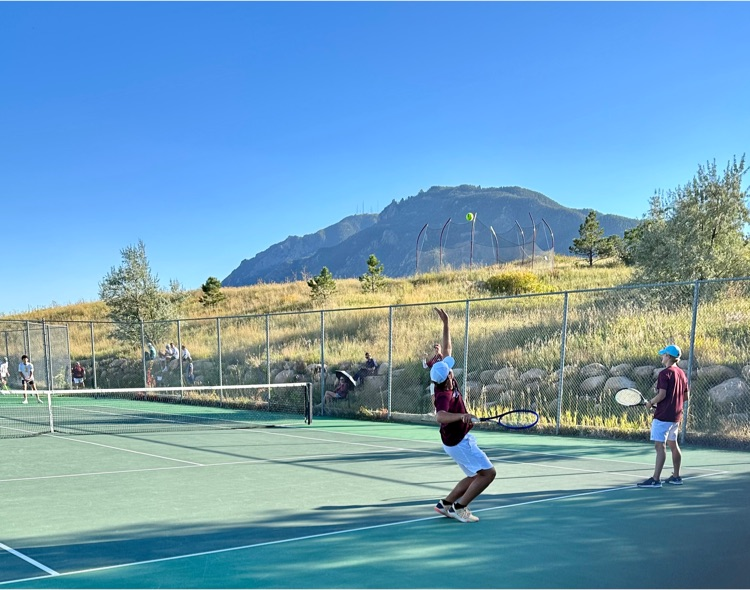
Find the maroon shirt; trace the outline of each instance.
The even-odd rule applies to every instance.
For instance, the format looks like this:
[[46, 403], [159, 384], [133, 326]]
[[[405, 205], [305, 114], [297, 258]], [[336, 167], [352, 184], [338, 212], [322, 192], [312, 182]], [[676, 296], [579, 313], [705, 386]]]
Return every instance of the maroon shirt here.
[[442, 354], [438, 353], [436, 353], [430, 360], [426, 361], [427, 368], [431, 368], [434, 364], [442, 360], [443, 360], [443, 358]]
[[[467, 411], [456, 381], [452, 375], [442, 384], [435, 384], [435, 390], [434, 403], [436, 412], [444, 411], [452, 413], [467, 413]], [[473, 424], [460, 421], [447, 424], [440, 424], [440, 430], [441, 438], [444, 445], [449, 446], [454, 446], [460, 443], [468, 432], [473, 428]]]
[[659, 402], [655, 409], [654, 418], [666, 422], [679, 422], [682, 417], [685, 398], [685, 394], [688, 390], [687, 378], [683, 370], [676, 365], [666, 368], [659, 373], [657, 380], [657, 391], [662, 389], [666, 391], [666, 395], [665, 399]]

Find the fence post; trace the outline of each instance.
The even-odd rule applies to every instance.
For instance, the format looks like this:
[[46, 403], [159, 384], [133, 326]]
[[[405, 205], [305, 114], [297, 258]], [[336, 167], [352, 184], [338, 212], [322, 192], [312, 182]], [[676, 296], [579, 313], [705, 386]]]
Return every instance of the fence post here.
[[462, 382], [462, 390], [464, 393], [465, 403], [469, 403], [467, 387], [468, 371], [469, 335], [469, 328], [470, 302], [467, 298], [465, 308], [465, 326], [464, 343], [463, 366], [464, 368]]
[[219, 387], [223, 387], [223, 380], [222, 357], [222, 352], [221, 329], [221, 325], [220, 318], [218, 317], [216, 318], [217, 330], [217, 344], [218, 358], [219, 380]]
[[567, 321], [568, 307], [568, 292], [564, 292], [564, 298], [563, 315], [562, 319], [561, 336], [560, 373], [558, 383], [557, 409], [555, 433], [559, 435], [561, 423], [562, 403], [564, 384], [565, 355], [566, 351]]
[[389, 420], [391, 418], [392, 408], [392, 382], [393, 360], [392, 354], [393, 348], [393, 307], [389, 305], [389, 318], [388, 341], [388, 375], [387, 396], [388, 400], [387, 407], [387, 414]]
[[[688, 366], [687, 370], [688, 388], [690, 392], [692, 381], [692, 370], [694, 362], [694, 349], [697, 321], [697, 316], [699, 297], [700, 280], [696, 280], [694, 284], [693, 302], [689, 348]], [[680, 435], [680, 443], [685, 443], [687, 425], [690, 405], [688, 400], [683, 403], [683, 417]]]
[[[178, 349], [179, 359], [180, 381], [180, 386], [184, 388], [183, 360], [182, 346], [181, 335], [181, 322], [178, 318], [177, 323], [177, 329]], [[180, 392], [180, 396], [182, 396], [182, 392]]]
[[95, 389], [97, 389], [97, 373], [96, 360], [94, 328], [94, 323], [90, 321], [91, 348], [92, 358], [93, 387]]
[[142, 360], [143, 378], [144, 388], [148, 388], [147, 365], [145, 347], [145, 336], [144, 323], [143, 319], [140, 319], [141, 342], [142, 346]]
[[265, 333], [266, 355], [266, 380], [267, 384], [271, 384], [271, 369], [270, 346], [270, 315], [267, 313], [265, 316]]
[[321, 413], [324, 412], [322, 411], [325, 394], [325, 382], [327, 374], [325, 359], [325, 330], [324, 313], [321, 309], [320, 316], [320, 362], [321, 366], [320, 377], [320, 395]]

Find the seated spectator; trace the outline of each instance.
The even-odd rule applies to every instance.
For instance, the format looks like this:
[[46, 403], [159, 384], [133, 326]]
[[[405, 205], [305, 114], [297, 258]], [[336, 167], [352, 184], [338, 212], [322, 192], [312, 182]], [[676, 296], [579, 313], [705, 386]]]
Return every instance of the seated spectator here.
[[153, 360], [157, 357], [157, 352], [155, 347], [151, 341], [150, 340], [147, 344], [147, 350], [145, 354], [146, 356], [146, 360]]
[[72, 368], [71, 372], [73, 384], [73, 388], [77, 389], [80, 388], [84, 388], [85, 369], [80, 362], [76, 362]]
[[374, 375], [377, 369], [378, 365], [375, 360], [375, 359], [370, 356], [369, 352], [365, 352], [365, 362], [360, 368], [357, 372], [354, 377], [355, 381], [361, 386], [365, 377], [368, 376]]
[[333, 391], [325, 391], [324, 404], [327, 405], [331, 400], [338, 399], [346, 399], [349, 393], [354, 386], [350, 380], [345, 375], [340, 375], [338, 382]]
[[191, 355], [185, 345], [182, 345], [182, 357], [183, 363], [188, 363], [192, 361]]
[[167, 363], [179, 357], [179, 352], [175, 345], [171, 341], [165, 348], [165, 358]]
[[441, 344], [435, 342], [434, 347], [434, 356], [429, 360], [423, 359], [422, 363], [424, 369], [429, 369], [437, 362], [442, 361], [444, 357], [443, 357], [441, 348]]

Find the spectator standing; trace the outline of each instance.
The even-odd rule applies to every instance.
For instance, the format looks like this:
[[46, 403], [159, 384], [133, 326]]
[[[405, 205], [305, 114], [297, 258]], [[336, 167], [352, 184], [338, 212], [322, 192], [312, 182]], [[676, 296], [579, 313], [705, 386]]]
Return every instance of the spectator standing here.
[[0, 365], [0, 386], [4, 391], [10, 389], [7, 383], [10, 375], [9, 370], [8, 358], [4, 356]]
[[21, 362], [19, 365], [18, 370], [21, 380], [23, 391], [23, 399], [22, 404], [28, 404], [28, 399], [27, 388], [29, 388], [35, 392], [36, 398], [38, 403], [43, 403], [38, 393], [34, 380], [34, 367], [26, 354], [21, 357]]
[[193, 385], [195, 383], [194, 368], [193, 360], [189, 358], [188, 363], [186, 369], [186, 381], [189, 385]]
[[157, 357], [157, 353], [156, 349], [154, 345], [151, 341], [148, 341], [147, 345], [146, 360], [153, 360]]
[[80, 389], [84, 388], [85, 369], [80, 362], [76, 362], [72, 368], [71, 372], [73, 383], [73, 388]]

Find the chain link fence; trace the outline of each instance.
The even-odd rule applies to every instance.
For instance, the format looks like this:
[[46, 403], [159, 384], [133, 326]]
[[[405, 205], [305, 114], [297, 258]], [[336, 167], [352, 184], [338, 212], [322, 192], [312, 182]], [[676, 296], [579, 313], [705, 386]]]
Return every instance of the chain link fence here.
[[0, 326], [0, 349], [3, 357], [7, 357], [10, 376], [9, 385], [20, 387], [18, 368], [23, 355], [27, 355], [34, 368], [34, 381], [37, 389], [65, 389], [71, 387], [69, 336], [67, 326], [51, 324], [43, 322], [21, 321], [1, 321]]
[[[433, 345], [442, 341], [442, 325], [433, 308], [439, 305], [449, 314], [456, 376], [472, 413], [485, 416], [504, 408], [530, 407], [542, 415], [537, 430], [553, 433], [643, 439], [649, 432], [650, 416], [643, 408], [623, 408], [614, 402], [614, 393], [622, 387], [634, 387], [650, 396], [661, 367], [658, 350], [673, 342], [684, 350], [680, 365], [689, 375], [691, 394], [681, 434], [683, 441], [727, 448], [750, 448], [750, 278], [664, 284], [394, 306], [173, 321], [159, 327], [141, 325], [142, 346], [127, 345], [116, 338], [114, 325], [107, 322], [71, 322], [62, 327], [0, 321], [7, 356], [15, 361], [24, 351], [39, 360], [46, 347], [56, 352], [47, 368], [36, 367], [40, 385], [53, 375], [53, 387], [70, 382], [70, 355], [86, 367], [86, 387], [129, 387], [186, 385], [186, 364], [181, 358], [168, 360], [162, 354], [169, 342], [188, 349], [194, 364], [195, 384], [212, 385], [313, 382], [316, 404], [335, 387], [337, 369], [357, 375], [368, 351], [379, 365], [376, 371], [365, 373], [347, 399], [329, 403], [330, 414], [353, 417], [434, 422], [428, 372], [421, 362], [433, 355]], [[159, 332], [163, 341], [153, 343], [158, 353], [149, 359], [146, 334]]]

